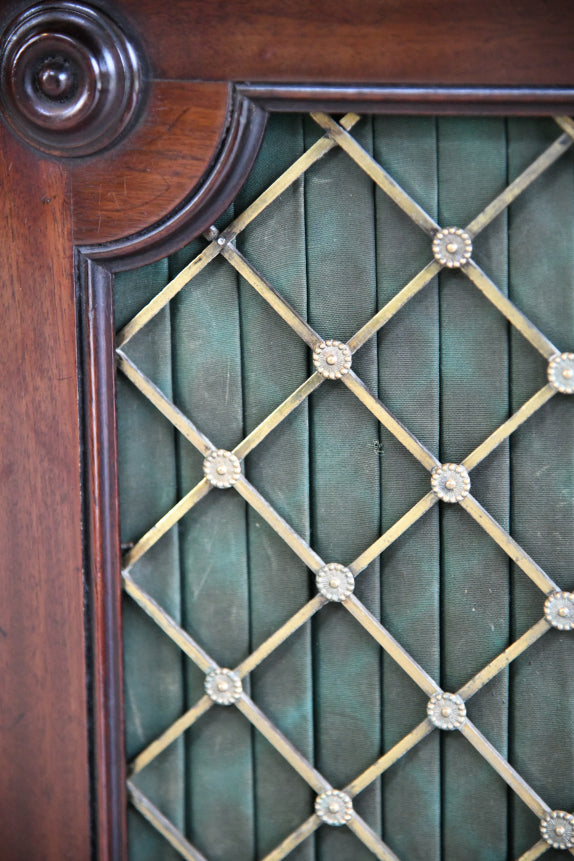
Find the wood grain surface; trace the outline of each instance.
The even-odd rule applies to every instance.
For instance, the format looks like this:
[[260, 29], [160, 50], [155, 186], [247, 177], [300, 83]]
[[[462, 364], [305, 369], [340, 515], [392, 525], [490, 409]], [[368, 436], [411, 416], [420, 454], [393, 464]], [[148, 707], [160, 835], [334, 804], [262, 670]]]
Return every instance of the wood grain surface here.
[[0, 668], [1, 690], [0, 727], [0, 854], [3, 860], [79, 861], [90, 858], [90, 846], [86, 688], [83, 593], [79, 434], [78, 427], [74, 275], [67, 173], [56, 163], [37, 157], [0, 127], [0, 168], [2, 227], [0, 234], [0, 478]]
[[574, 6], [570, 0], [481, 0], [363, 0], [359, 3], [345, 0], [174, 0], [167, 6], [154, 0], [118, 0], [117, 5], [133, 24], [146, 49], [155, 75], [160, 78], [311, 83], [366, 83], [427, 85], [447, 84], [497, 86], [567, 86], [574, 81], [574, 41], [572, 37]]
[[223, 83], [154, 82], [151, 87], [150, 98], [140, 125], [119, 145], [98, 157], [74, 161], [72, 168], [74, 215], [74, 243], [81, 245], [107, 242], [136, 233], [169, 214], [194, 188], [213, 161], [225, 131], [228, 114], [229, 88]]

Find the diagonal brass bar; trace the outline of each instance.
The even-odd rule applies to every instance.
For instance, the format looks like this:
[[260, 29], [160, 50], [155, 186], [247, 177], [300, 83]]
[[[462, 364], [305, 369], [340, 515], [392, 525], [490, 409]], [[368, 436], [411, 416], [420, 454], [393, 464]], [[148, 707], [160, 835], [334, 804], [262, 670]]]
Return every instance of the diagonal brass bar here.
[[438, 502], [438, 497], [430, 490], [426, 495], [397, 521], [353, 562], [348, 567], [355, 576], [366, 568], [366, 567], [415, 523]]
[[203, 855], [189, 843], [182, 833], [172, 823], [129, 779], [127, 784], [130, 801], [139, 812], [170, 844], [186, 861], [207, 861]]
[[517, 640], [508, 647], [480, 671], [461, 688], [456, 692], [465, 701], [469, 699], [483, 687], [502, 670], [551, 629], [550, 625], [544, 617], [536, 623]]
[[217, 664], [210, 657], [175, 621], [164, 609], [127, 574], [123, 572], [122, 577], [124, 589], [140, 607], [200, 669], [206, 673], [217, 668]]
[[198, 502], [206, 496], [212, 489], [212, 485], [204, 478], [175, 505], [155, 524], [142, 537], [125, 555], [123, 560], [124, 570], [127, 570], [140, 558], [174, 525]]
[[544, 334], [508, 299], [473, 260], [469, 260], [461, 269], [486, 297], [532, 345], [548, 360], [553, 356], [560, 352]]
[[434, 455], [421, 443], [417, 439], [368, 389], [352, 370], [340, 379], [371, 412], [425, 468], [431, 471], [440, 464]]
[[328, 115], [319, 112], [310, 114], [314, 120], [333, 137], [336, 142], [359, 166], [409, 217], [416, 224], [424, 231], [431, 236], [441, 228], [404, 190], [360, 145], [350, 134]]
[[312, 328], [289, 304], [281, 295], [253, 266], [233, 245], [229, 244], [222, 247], [221, 253], [243, 278], [248, 281], [276, 312], [296, 333], [313, 350], [322, 339]]
[[468, 718], [459, 730], [472, 745], [534, 813], [540, 819], [551, 810], [548, 806], [493, 746], [474, 725]]
[[265, 856], [264, 861], [281, 861], [286, 857], [299, 845], [312, 834], [313, 834], [322, 823], [317, 815], [313, 814], [283, 841], [272, 852]]
[[426, 737], [436, 729], [429, 719], [425, 719], [409, 733], [347, 786], [344, 791], [352, 797], [357, 795]]
[[206, 456], [215, 448], [206, 437], [196, 427], [161, 391], [122, 351], [116, 350], [118, 367], [133, 384], [180, 432], [202, 455]]
[[278, 407], [271, 413], [247, 436], [234, 448], [233, 452], [241, 461], [276, 427], [325, 380], [317, 371], [300, 386]]
[[116, 347], [121, 348], [158, 313], [180, 291], [220, 253], [219, 245], [214, 241], [209, 245], [180, 272], [137, 314], [118, 333], [116, 337]]
[[540, 840], [526, 852], [517, 859], [517, 861], [534, 861], [550, 850], [550, 846], [545, 840]]
[[[229, 241], [234, 238], [291, 185], [310, 167], [337, 145], [327, 134], [314, 144], [299, 158], [286, 169], [266, 190], [223, 231], [223, 237]], [[134, 317], [117, 335], [116, 346], [121, 348], [144, 326], [213, 259], [219, 254], [221, 249], [218, 243], [214, 241], [195, 258]], [[360, 116], [350, 112], [339, 122], [343, 128], [350, 129], [360, 120]]]
[[197, 703], [178, 719], [163, 733], [152, 742], [137, 756], [132, 761], [130, 767], [131, 774], [136, 774], [142, 770], [189, 728], [204, 714], [210, 709], [213, 704], [212, 700], [205, 694]]
[[465, 228], [466, 232], [473, 238], [489, 224], [550, 166], [567, 151], [573, 142], [572, 138], [567, 134], [562, 135], [551, 145], [512, 182], [480, 213]]
[[[234, 238], [246, 227], [279, 196], [314, 164], [337, 145], [327, 134], [314, 144], [294, 162], [251, 204], [223, 231], [223, 237], [229, 240]], [[339, 124], [349, 130], [362, 118], [356, 114], [350, 113], [343, 117]]]
[[342, 604], [351, 614], [382, 647], [387, 653], [429, 697], [442, 690], [432, 678], [365, 607], [354, 594], [349, 597]]
[[401, 861], [390, 848], [384, 844], [378, 836], [364, 821], [358, 814], [354, 813], [350, 820], [345, 824], [375, 856], [382, 861]]
[[235, 705], [250, 722], [270, 743], [299, 774], [315, 792], [319, 794], [332, 788], [328, 782], [323, 777], [264, 714], [244, 692]]
[[308, 602], [283, 625], [269, 637], [240, 664], [236, 667], [235, 671], [242, 679], [251, 672], [279, 646], [290, 636], [301, 627], [322, 607], [327, 603], [327, 599], [320, 595], [316, 596]]
[[390, 300], [363, 326], [357, 331], [347, 343], [353, 354], [361, 347], [403, 307], [429, 283], [442, 268], [441, 264], [434, 259], [423, 269]]
[[309, 546], [242, 475], [234, 486], [237, 491], [246, 501], [271, 527], [312, 571], [316, 573], [324, 564], [322, 560]]
[[552, 119], [572, 138], [574, 138], [574, 121], [571, 117], [567, 116], [556, 116]]
[[470, 471], [489, 455], [498, 445], [506, 439], [521, 425], [535, 413], [556, 394], [556, 390], [548, 383], [521, 406], [509, 419], [502, 424], [472, 452], [462, 461], [462, 465]]
[[558, 587], [554, 582], [486, 510], [480, 504], [473, 496], [471, 494], [459, 503], [470, 515], [477, 522], [544, 593], [548, 594], [553, 591], [558, 591]]

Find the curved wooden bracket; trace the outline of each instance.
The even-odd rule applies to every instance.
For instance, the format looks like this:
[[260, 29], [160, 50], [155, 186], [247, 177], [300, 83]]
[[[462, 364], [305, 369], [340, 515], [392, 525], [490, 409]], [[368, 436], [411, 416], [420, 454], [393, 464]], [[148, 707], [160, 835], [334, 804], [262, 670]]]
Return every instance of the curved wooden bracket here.
[[208, 228], [230, 203], [246, 178], [259, 149], [267, 117], [266, 111], [225, 83], [215, 83], [162, 81], [152, 85], [148, 110], [140, 126], [119, 147], [97, 158], [72, 165], [72, 180], [74, 216], [74, 240], [84, 255], [114, 271], [141, 265], [168, 254]]

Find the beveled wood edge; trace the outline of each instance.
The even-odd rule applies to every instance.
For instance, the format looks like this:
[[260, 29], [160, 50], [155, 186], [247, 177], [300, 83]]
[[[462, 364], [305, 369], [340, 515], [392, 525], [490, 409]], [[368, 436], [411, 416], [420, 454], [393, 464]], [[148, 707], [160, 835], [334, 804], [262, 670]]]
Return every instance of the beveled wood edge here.
[[245, 97], [234, 87], [227, 131], [218, 151], [214, 156], [211, 167], [199, 186], [194, 186], [187, 197], [174, 209], [170, 215], [150, 224], [148, 228], [140, 233], [100, 245], [80, 246], [79, 250], [84, 257], [99, 263], [111, 272], [117, 272], [138, 267], [153, 262], [174, 252], [208, 229], [233, 200], [248, 176], [260, 148], [267, 120], [267, 112], [255, 102]]
[[543, 88], [521, 87], [487, 87], [417, 86], [293, 85], [261, 83], [251, 84], [237, 84], [238, 92], [270, 112], [311, 111], [328, 108], [333, 111], [345, 111], [351, 109], [357, 112], [438, 115], [466, 114], [485, 115], [496, 114], [519, 115], [556, 115], [574, 111], [574, 87]]
[[112, 274], [76, 252], [80, 431], [82, 450], [82, 475], [84, 570], [86, 593], [86, 609], [88, 680], [90, 783], [92, 814], [92, 856], [99, 861], [119, 861], [127, 855], [126, 814], [127, 803], [124, 728], [119, 513], [115, 397], [115, 379]]

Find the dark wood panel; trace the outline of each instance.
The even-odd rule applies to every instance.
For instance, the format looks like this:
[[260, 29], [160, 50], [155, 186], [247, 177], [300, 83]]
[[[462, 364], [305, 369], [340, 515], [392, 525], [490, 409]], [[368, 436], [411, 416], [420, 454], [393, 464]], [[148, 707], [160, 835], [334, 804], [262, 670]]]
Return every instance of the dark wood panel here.
[[151, 89], [150, 100], [140, 125], [119, 145], [98, 157], [75, 162], [72, 167], [74, 210], [74, 241], [80, 245], [109, 242], [138, 232], [166, 216], [187, 196], [207, 170], [217, 153], [225, 131], [230, 110], [228, 85], [221, 83], [154, 82]]
[[505, 0], [457, 0], [363, 0], [359, 3], [346, 0], [186, 0], [172, 0], [167, 7], [152, 0], [122, 0], [117, 4], [133, 23], [144, 44], [156, 76], [164, 78], [247, 81], [365, 83], [434, 85], [439, 84], [513, 86], [565, 86], [574, 83], [573, 4], [568, 0]]
[[88, 766], [80, 486], [73, 257], [71, 251], [71, 224], [66, 174], [58, 164], [36, 157], [0, 127], [0, 206], [2, 212], [0, 286], [0, 461], [1, 465], [0, 524], [1, 569], [0, 632], [0, 675], [3, 695], [0, 716], [0, 812], [1, 856], [6, 861], [40, 858], [44, 861], [77, 861], [90, 858]]

